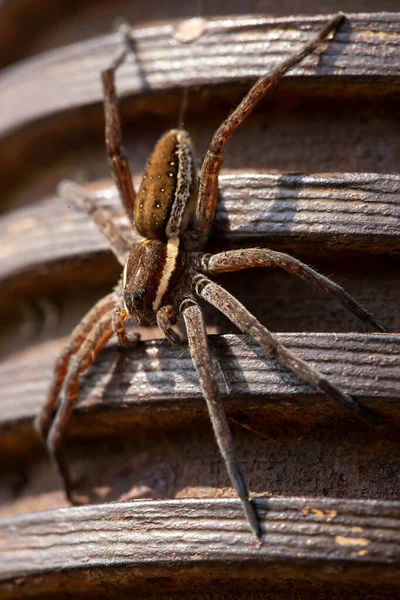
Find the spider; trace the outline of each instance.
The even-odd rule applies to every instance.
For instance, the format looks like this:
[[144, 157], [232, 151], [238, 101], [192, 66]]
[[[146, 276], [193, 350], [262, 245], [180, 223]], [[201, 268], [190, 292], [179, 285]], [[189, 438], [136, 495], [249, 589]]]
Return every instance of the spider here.
[[[214, 376], [208, 348], [206, 328], [199, 301], [203, 299], [224, 313], [242, 332], [251, 335], [263, 349], [301, 378], [329, 398], [339, 402], [369, 424], [379, 426], [379, 420], [355, 399], [277, 341], [273, 334], [252, 316], [240, 302], [209, 277], [222, 273], [255, 267], [279, 267], [307, 281], [316, 288], [336, 297], [347, 309], [376, 330], [387, 331], [380, 323], [339, 285], [287, 254], [263, 248], [255, 248], [227, 251], [211, 255], [202, 250], [208, 239], [216, 209], [219, 174], [223, 158], [223, 147], [243, 121], [265, 94], [283, 75], [316, 49], [329, 33], [334, 32], [345, 16], [339, 12], [326, 25], [315, 38], [256, 82], [241, 102], [216, 131], [204, 159], [199, 179], [196, 174], [192, 145], [188, 133], [182, 129], [171, 130], [162, 136], [149, 159], [139, 191], [136, 196], [128, 163], [122, 149], [122, 138], [115, 83], [115, 73], [128, 54], [132, 41], [126, 29], [124, 48], [101, 75], [104, 99], [106, 145], [111, 171], [124, 208], [131, 222], [144, 240], [132, 246], [105, 210], [99, 209], [91, 198], [78, 186], [72, 182], [61, 183], [61, 195], [73, 200], [90, 214], [109, 242], [119, 262], [124, 266], [122, 279], [116, 289], [97, 303], [75, 328], [57, 361], [46, 403], [36, 421], [36, 426], [58, 468], [69, 500], [73, 502], [73, 482], [62, 449], [62, 441], [79, 393], [79, 378], [89, 367], [112, 336], [116, 335], [120, 345], [126, 346], [129, 340], [124, 325], [130, 319], [143, 326], [150, 326], [156, 322], [164, 336], [175, 344], [187, 344], [198, 375], [216, 439], [233, 487], [238, 495], [251, 530], [259, 537], [261, 533], [260, 523], [238, 460]], [[187, 339], [172, 329], [178, 315], [182, 315], [186, 327]]]

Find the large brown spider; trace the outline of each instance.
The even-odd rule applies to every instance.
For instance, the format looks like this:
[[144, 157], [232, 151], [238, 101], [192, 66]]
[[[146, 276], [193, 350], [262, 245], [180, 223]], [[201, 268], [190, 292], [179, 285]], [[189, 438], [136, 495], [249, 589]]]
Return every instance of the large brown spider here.
[[322, 30], [316, 38], [256, 82], [242, 101], [216, 131], [203, 161], [198, 185], [189, 133], [181, 129], [168, 131], [158, 142], [149, 160], [138, 195], [134, 191], [130, 169], [122, 150], [121, 130], [115, 87], [115, 73], [129, 51], [129, 33], [125, 32], [125, 49], [102, 74], [106, 130], [106, 144], [110, 165], [124, 208], [139, 234], [146, 239], [132, 247], [106, 212], [98, 209], [90, 198], [75, 184], [67, 181], [61, 188], [62, 195], [74, 200], [90, 214], [107, 238], [117, 258], [124, 267], [122, 281], [118, 288], [97, 303], [76, 327], [57, 361], [48, 398], [36, 424], [62, 477], [68, 497], [72, 501], [73, 484], [62, 450], [62, 440], [78, 397], [80, 377], [115, 333], [121, 346], [129, 342], [123, 325], [130, 317], [142, 326], [150, 326], [156, 321], [163, 334], [175, 344], [187, 342], [172, 328], [178, 314], [182, 314], [186, 326], [189, 349], [200, 380], [201, 389], [206, 400], [215, 436], [232, 484], [240, 499], [250, 527], [258, 537], [261, 533], [260, 525], [239, 464], [215, 380], [208, 349], [206, 329], [198, 299], [204, 299], [222, 312], [243, 332], [252, 336], [265, 350], [297, 375], [330, 398], [341, 403], [369, 424], [379, 425], [378, 420], [352, 397], [335, 386], [331, 381], [279, 343], [270, 331], [253, 317], [240, 302], [207, 276], [248, 268], [277, 266], [306, 280], [318, 289], [338, 298], [347, 309], [377, 330], [386, 330], [341, 287], [289, 255], [267, 249], [255, 248], [229, 251], [211, 255], [201, 251], [207, 241], [216, 209], [219, 173], [223, 158], [223, 146], [250, 112], [277, 80], [314, 50], [344, 18], [339, 12]]

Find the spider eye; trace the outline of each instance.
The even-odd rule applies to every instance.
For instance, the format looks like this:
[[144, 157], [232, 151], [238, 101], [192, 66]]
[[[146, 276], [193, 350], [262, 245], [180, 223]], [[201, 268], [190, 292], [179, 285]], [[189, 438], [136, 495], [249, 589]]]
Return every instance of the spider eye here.
[[127, 290], [123, 290], [123, 294], [126, 307], [129, 313], [133, 313], [134, 309], [139, 308], [142, 303], [143, 296], [146, 294], [146, 288], [140, 288], [139, 290], [133, 293], [128, 292]]
[[138, 291], [133, 294], [133, 302], [135, 306], [135, 307], [139, 307], [142, 301], [143, 296], [146, 294], [146, 288], [140, 288]]

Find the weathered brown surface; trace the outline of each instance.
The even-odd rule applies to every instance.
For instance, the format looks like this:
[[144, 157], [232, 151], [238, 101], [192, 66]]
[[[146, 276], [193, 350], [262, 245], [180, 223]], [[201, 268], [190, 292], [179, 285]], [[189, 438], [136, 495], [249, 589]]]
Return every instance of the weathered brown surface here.
[[[84, 376], [79, 409], [84, 411], [91, 407], [100, 412], [112, 410], [117, 422], [122, 409], [143, 413], [153, 410], [153, 406], [162, 411], [184, 410], [186, 402], [190, 406], [202, 404], [202, 397], [195, 371], [188, 350], [158, 341], [154, 341], [120, 352], [115, 344], [109, 345], [96, 360], [96, 365]], [[361, 398], [369, 398], [370, 405], [388, 417], [400, 412], [400, 336], [388, 334], [304, 334], [279, 334], [278, 339], [320, 370], [330, 375], [337, 384]], [[232, 402], [236, 407], [247, 397], [246, 406], [263, 403], [279, 405], [283, 399], [292, 419], [302, 419], [299, 402], [302, 398], [311, 396], [307, 403], [314, 403], [320, 395], [263, 352], [251, 338], [232, 335], [209, 338], [216, 362], [219, 388], [228, 406]], [[50, 383], [53, 363], [61, 344], [53, 342], [36, 349], [15, 355], [0, 364], [0, 375], [3, 387], [0, 391], [1, 412], [0, 428], [30, 420], [38, 413]], [[337, 412], [338, 407], [321, 398], [317, 401], [322, 411]]]
[[[65, 444], [82, 501], [155, 500], [19, 517], [15, 515], [68, 506], [59, 482], [30, 424], [44, 398], [59, 341], [48, 341], [67, 333], [89, 307], [116, 282], [120, 269], [85, 216], [54, 198], [55, 185], [62, 176], [90, 182], [108, 175], [98, 77], [118, 41], [115, 34], [61, 49], [0, 74], [2, 139], [0, 145], [2, 207], [39, 203], [2, 217], [0, 244], [2, 364], [0, 368], [1, 442], [0, 513], [4, 553], [0, 555], [0, 572], [9, 580], [1, 587], [0, 597], [102, 597], [185, 597], [318, 598], [397, 598], [399, 577], [399, 375], [399, 336], [337, 335], [336, 331], [365, 330], [338, 305], [287, 274], [257, 270], [220, 279], [266, 324], [277, 331], [318, 331], [322, 333], [280, 335], [384, 418], [382, 431], [369, 428], [316, 394], [265, 357], [257, 347], [237, 335], [210, 339], [218, 364], [217, 373], [240, 458], [253, 494], [273, 498], [266, 514], [269, 542], [259, 550], [248, 533], [218, 453], [187, 351], [153, 341], [122, 354], [111, 344], [83, 379], [81, 398]], [[285, 248], [341, 283], [394, 331], [400, 330], [398, 259], [398, 176], [400, 151], [397, 103], [400, 18], [395, 15], [353, 15], [320, 59], [314, 57], [279, 86], [239, 131], [227, 148], [223, 192], [213, 246], [267, 244]], [[175, 24], [142, 26], [141, 18], [130, 21], [138, 26], [140, 65], [132, 58], [117, 80], [123, 95], [124, 138], [135, 177], [141, 173], [151, 147], [164, 129], [176, 125], [185, 81], [190, 87], [187, 124], [201, 159], [215, 129], [240, 98], [250, 80], [309, 33], [310, 18], [285, 19], [272, 25], [254, 18], [218, 18], [193, 44], [181, 44], [174, 38]], [[82, 31], [71, 20], [67, 26], [49, 13], [42, 23], [50, 32], [35, 41], [28, 30], [18, 52], [29, 46], [51, 47], [56, 39], [71, 40], [112, 29], [104, 16], [119, 9], [123, 2], [98, 2]], [[288, 5], [231, 2], [226, 11], [288, 10]], [[316, 8], [327, 12], [376, 8], [363, 2], [329, 2]], [[322, 178], [260, 173], [264, 170], [329, 173]], [[232, 331], [226, 323], [208, 310], [207, 317], [213, 331]], [[120, 217], [109, 182], [96, 186], [107, 191], [104, 201]], [[152, 12], [149, 4], [128, 2], [131, 11]], [[168, 2], [169, 18], [182, 16], [182, 7]], [[291, 8], [299, 12], [316, 10], [313, 2]], [[203, 14], [214, 14], [218, 7], [204, 1]]]
[[[51, 0], [3, 0], [0, 6], [2, 26], [2, 35], [0, 41], [0, 62], [1, 66], [41, 51], [96, 35], [110, 32], [113, 21], [123, 15], [130, 23], [140, 26], [153, 24], [155, 20], [178, 20], [200, 14], [198, 0], [186, 0], [184, 7], [179, 0], [169, 0], [168, 4], [158, 0], [149, 0], [145, 3], [128, 0], [117, 0], [113, 2], [106, 0], [98, 0], [94, 3], [90, 0], [58, 0], [57, 4]], [[286, 16], [294, 14], [302, 14], [333, 13], [339, 10], [347, 12], [375, 12], [378, 6], [374, 0], [300, 0], [278, 3], [274, 0], [245, 0], [219, 0], [217, 4], [212, 0], [201, 0], [201, 16], [213, 17], [225, 14], [234, 15], [266, 14], [277, 16]], [[379, 5], [380, 11], [395, 11], [399, 8], [396, 0], [382, 0]], [[24, 36], [19, 34], [24, 29]]]
[[[331, 251], [344, 248], [380, 254], [400, 252], [400, 202], [400, 177], [395, 175], [365, 174], [289, 175], [271, 175], [264, 173], [225, 175], [220, 177], [220, 196], [214, 229], [214, 238], [220, 246], [281, 244], [291, 248], [293, 252], [316, 245], [319, 250], [324, 246]], [[101, 252], [110, 252], [106, 240], [96, 229], [89, 216], [64, 200], [56, 197], [8, 214], [0, 219], [0, 244], [1, 248], [0, 281], [4, 282], [42, 267], [55, 267], [67, 259], [91, 257]], [[108, 209], [133, 243], [139, 239], [122, 213], [122, 209], [115, 186], [105, 184], [98, 187], [94, 197], [100, 206]]]
[[[170, 89], [185, 85], [190, 86], [227, 83], [252, 79], [265, 73], [268, 68], [295, 50], [299, 44], [308, 40], [326, 21], [326, 15], [314, 17], [290, 17], [278, 19], [263, 17], [209, 19], [201, 36], [189, 43], [183, 43], [177, 39], [177, 24], [171, 24], [135, 30], [136, 55], [131, 57], [118, 73], [118, 87], [120, 96]], [[101, 101], [100, 71], [105, 68], [119, 47], [120, 39], [118, 33], [63, 48], [33, 59], [6, 72], [0, 79], [0, 135], [4, 136], [9, 132], [35, 119], [43, 118], [56, 112]], [[332, 81], [345, 77], [387, 80], [389, 76], [394, 83], [399, 76], [400, 30], [397, 13], [373, 13], [369, 14], [349, 14], [325, 52], [320, 56], [316, 52], [287, 76], [330, 77]], [[33, 93], [36, 101], [23, 103], [18, 100], [22, 97], [30, 98]]]
[[[349, 172], [394, 173], [400, 161], [400, 140], [396, 98], [397, 76], [356, 78], [343, 76], [329, 75], [323, 77], [287, 76], [243, 125], [226, 148], [224, 168], [243, 172], [268, 170], [300, 173]], [[17, 129], [0, 139], [0, 159], [3, 169], [0, 185], [1, 209], [33, 202], [47, 194], [53, 195], [56, 184], [63, 176], [86, 182], [110, 176], [104, 149], [103, 115], [98, 95], [84, 106], [71, 104], [68, 110], [60, 109], [42, 119], [16, 124]], [[182, 101], [182, 91], [175, 86], [146, 92], [122, 101], [124, 143], [134, 175], [139, 177], [157, 138], [166, 130], [176, 125]], [[190, 90], [185, 126], [193, 137], [199, 165], [215, 129], [246, 92], [249, 81], [231, 79], [225, 85], [199, 85]], [[29, 97], [29, 111], [40, 105], [49, 95], [56, 94], [53, 77], [48, 91], [46, 86]], [[4, 111], [12, 115], [16, 105], [23, 106], [15, 100], [4, 106]], [[80, 72], [86, 63], [78, 54], [74, 59]], [[82, 90], [91, 89], [84, 76], [80, 76]], [[260, 68], [258, 56], [254, 54], [252, 71]], [[66, 103], [72, 94], [66, 90], [60, 96]], [[191, 75], [196, 76], [197, 70], [192, 68]], [[128, 73], [126, 83], [132, 81]], [[60, 66], [59, 73], [66, 70]]]
[[[253, 492], [262, 495], [308, 495], [396, 500], [400, 494], [398, 451], [398, 428], [400, 385], [400, 343], [397, 335], [281, 334], [278, 338], [355, 395], [381, 417], [384, 427], [379, 430], [366, 426], [334, 403], [329, 402], [265, 355], [250, 339], [239, 336], [214, 336], [210, 340], [218, 381], [241, 460]], [[79, 483], [78, 497], [85, 502], [150, 498], [233, 496], [222, 461], [216, 452], [215, 443], [195, 372], [187, 351], [158, 342], [146, 342], [142, 346], [119, 353], [114, 343], [101, 353], [96, 363], [82, 379], [79, 405], [68, 432], [65, 448]], [[0, 450], [5, 462], [0, 513], [1, 517], [67, 505], [54, 471], [40, 452], [39, 438], [31, 430], [31, 421], [38, 411], [48, 388], [52, 363], [60, 344], [51, 343], [14, 357], [1, 365], [0, 375], [4, 385], [0, 398], [3, 409], [1, 426], [2, 434]]]
[[[300, 175], [269, 175], [264, 172], [221, 176], [221, 195], [210, 249], [246, 246], [271, 246], [288, 251], [315, 265], [323, 272], [332, 274], [332, 265], [344, 251], [357, 251], [352, 260], [355, 265], [360, 262], [370, 280], [370, 290], [358, 285], [348, 264], [341, 269], [342, 283], [372, 310], [380, 312], [379, 295], [385, 295], [388, 315], [387, 323], [396, 330], [399, 325], [395, 309], [400, 291], [396, 283], [397, 266], [386, 265], [379, 255], [397, 255], [400, 247], [398, 193], [400, 185], [400, 177], [375, 174], [331, 174], [310, 176]], [[35, 299], [51, 294], [57, 306], [69, 287], [81, 283], [86, 286], [88, 281], [102, 289], [97, 294], [106, 293], [117, 280], [121, 270], [108, 248], [105, 240], [85, 213], [61, 199], [55, 197], [4, 215], [0, 220], [0, 280], [2, 287], [0, 313], [6, 321], [11, 312], [15, 315], [26, 312], [24, 306], [32, 295]], [[97, 186], [89, 186], [98, 204], [108, 209], [133, 243], [137, 238], [122, 211], [113, 185], [100, 182]], [[275, 313], [269, 296], [252, 307], [263, 322], [273, 324], [273, 329], [288, 328]], [[307, 317], [305, 326], [313, 328], [326, 310], [326, 298], [320, 293], [313, 302], [313, 290], [303, 286], [316, 315]], [[265, 270], [256, 274], [267, 282], [275, 282], [271, 277], [301, 288], [301, 284], [286, 274]], [[334, 320], [332, 327], [343, 331], [361, 327], [345, 315]], [[222, 282], [232, 281], [241, 288], [238, 277], [221, 277]], [[253, 281], [253, 271], [242, 274], [241, 280]], [[361, 252], [371, 255], [369, 266], [364, 264]], [[319, 263], [323, 255], [331, 257], [329, 264]], [[298, 327], [302, 327], [302, 318], [297, 313]], [[296, 312], [294, 299], [291, 310], [293, 318]], [[255, 302], [251, 293], [244, 301]], [[312, 253], [318, 251], [318, 261]], [[273, 293], [279, 299], [278, 289]]]
[[[0, 525], [1, 543], [6, 561], [0, 565], [3, 598], [23, 597], [44, 592], [62, 592], [66, 576], [78, 569], [82, 570], [79, 593], [100, 592], [104, 573], [111, 570], [111, 578], [118, 577], [118, 567], [122, 570], [119, 579], [133, 587], [150, 591], [153, 577], [163, 577], [172, 592], [179, 579], [195, 585], [197, 579], [227, 578], [226, 561], [230, 563], [230, 578], [235, 580], [261, 578], [272, 583], [290, 577], [301, 581], [340, 582], [354, 585], [371, 584], [372, 588], [394, 586], [397, 582], [400, 558], [399, 539], [400, 512], [397, 503], [282, 498], [256, 501], [262, 519], [263, 543], [258, 544], [247, 530], [238, 500], [127, 503], [74, 509], [19, 517], [5, 521]], [[18, 588], [8, 587], [6, 580], [18, 577]], [[56, 580], [51, 574], [60, 569]]]

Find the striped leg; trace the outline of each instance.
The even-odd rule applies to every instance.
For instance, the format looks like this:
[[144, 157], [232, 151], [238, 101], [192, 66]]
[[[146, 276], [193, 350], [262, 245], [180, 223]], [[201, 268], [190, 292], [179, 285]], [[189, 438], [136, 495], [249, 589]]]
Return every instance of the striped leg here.
[[62, 478], [68, 499], [73, 503], [72, 492], [73, 486], [68, 467], [62, 449], [62, 442], [66, 429], [68, 425], [79, 394], [79, 378], [82, 373], [86, 371], [109, 340], [114, 334], [111, 312], [106, 312], [94, 326], [83, 342], [77, 353], [70, 359], [67, 373], [65, 381], [65, 390], [50, 428], [47, 438], [47, 446]]
[[337, 13], [326, 25], [315, 38], [305, 45], [298, 51], [279, 64], [269, 73], [259, 79], [253, 86], [235, 110], [233, 110], [227, 118], [216, 131], [204, 159], [201, 170], [199, 196], [196, 215], [196, 219], [192, 233], [192, 248], [201, 248], [207, 240], [214, 218], [217, 200], [218, 188], [218, 178], [223, 159], [223, 149], [227, 141], [232, 137], [236, 130], [265, 95], [276, 83], [282, 76], [315, 50], [328, 35], [337, 28], [344, 18], [343, 13]]
[[120, 117], [118, 107], [118, 102], [115, 85], [115, 74], [120, 65], [125, 61], [128, 51], [126, 46], [109, 67], [101, 73], [102, 86], [104, 99], [105, 127], [105, 139], [109, 162], [114, 181], [118, 189], [122, 203], [129, 218], [132, 224], [133, 213], [136, 196], [129, 164], [125, 155], [122, 150], [122, 135]]
[[72, 202], [89, 214], [97, 227], [107, 240], [113, 253], [122, 266], [124, 266], [132, 244], [122, 232], [114, 223], [112, 215], [106, 210], [97, 206], [97, 205], [86, 191], [74, 182], [69, 180], [64, 180], [58, 186], [58, 195], [68, 202]]
[[94, 306], [74, 329], [66, 345], [59, 356], [56, 363], [50, 388], [48, 393], [46, 402], [41, 412], [36, 419], [35, 424], [36, 429], [44, 441], [47, 439], [48, 433], [54, 417], [60, 394], [67, 372], [71, 356], [77, 353], [97, 322], [105, 315], [110, 315], [111, 311], [115, 309], [118, 304], [118, 299], [116, 293], [111, 293], [97, 302]]
[[279, 267], [301, 278], [309, 283], [315, 288], [337, 298], [345, 307], [349, 311], [376, 330], [384, 332], [388, 330], [374, 318], [372, 314], [361, 305], [339, 285], [293, 257], [287, 254], [266, 249], [256, 248], [237, 250], [224, 252], [213, 255], [205, 255], [202, 259], [202, 266], [206, 274], [215, 274], [240, 270], [255, 267]]
[[380, 422], [369, 410], [362, 406], [349, 394], [342, 391], [321, 373], [278, 342], [274, 335], [253, 316], [241, 303], [222, 287], [203, 276], [199, 276], [195, 284], [195, 290], [198, 295], [206, 300], [224, 314], [243, 332], [248, 334], [267, 352], [297, 375], [316, 389], [335, 401], [339, 402], [354, 413], [365, 422], [376, 427], [381, 427]]
[[199, 377], [202, 391], [206, 401], [212, 425], [218, 446], [225, 463], [231, 482], [241, 501], [244, 512], [251, 528], [257, 537], [261, 536], [260, 526], [254, 505], [249, 498], [249, 492], [239, 463], [236, 454], [231, 434], [212, 370], [210, 357], [208, 349], [207, 335], [204, 320], [200, 308], [194, 301], [183, 301], [181, 310], [186, 324], [190, 353]]

